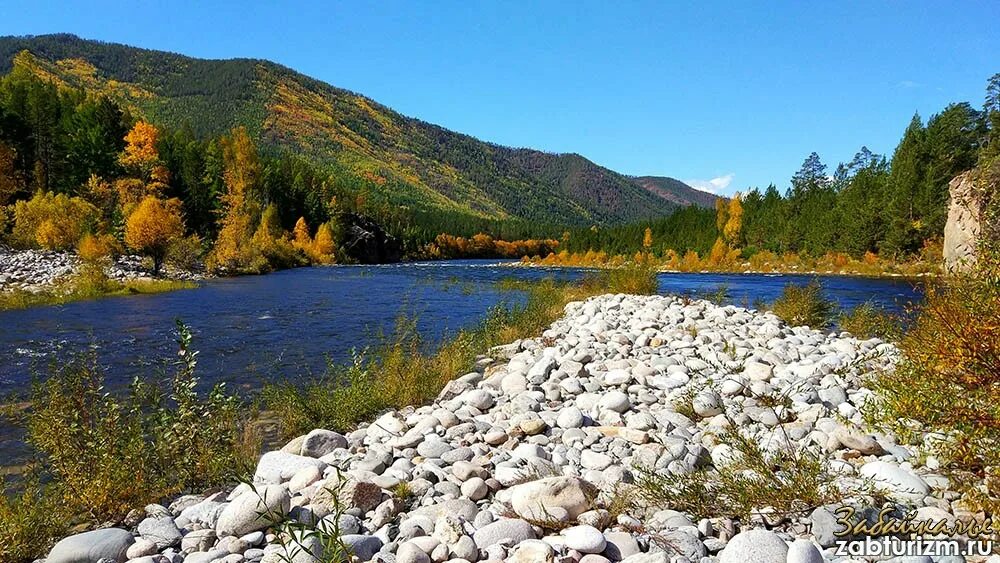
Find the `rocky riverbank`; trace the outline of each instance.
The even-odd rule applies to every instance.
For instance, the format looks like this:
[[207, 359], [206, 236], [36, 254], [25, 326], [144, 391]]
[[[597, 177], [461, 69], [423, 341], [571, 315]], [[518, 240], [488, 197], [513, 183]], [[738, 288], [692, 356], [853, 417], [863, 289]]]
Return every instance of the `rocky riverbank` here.
[[[143, 563], [226, 563], [337, 560], [335, 546], [345, 544], [358, 560], [403, 563], [510, 561], [514, 563], [801, 563], [866, 560], [835, 555], [836, 507], [846, 502], [871, 510], [870, 491], [917, 510], [921, 519], [975, 519], [935, 470], [937, 462], [890, 436], [865, 432], [859, 410], [871, 396], [863, 377], [879, 370], [891, 370], [899, 354], [891, 344], [787, 326], [772, 314], [672, 297], [606, 295], [566, 306], [566, 315], [538, 337], [497, 348], [468, 374], [449, 383], [433, 404], [388, 413], [346, 435], [319, 428], [261, 457], [252, 482], [210, 495], [188, 495], [147, 507], [122, 528], [100, 530], [66, 538], [49, 553], [48, 563], [113, 561]], [[752, 518], [686, 514], [635, 494], [636, 483], [647, 474], [686, 476], [739, 463], [740, 453], [718, 439], [720, 434], [736, 430], [765, 451], [804, 450], [820, 456], [845, 500], [784, 515], [761, 505]], [[961, 558], [907, 558], [893, 561], [966, 561]]]
[[[75, 254], [67, 252], [24, 250], [20, 251], [0, 246], [0, 292], [20, 290], [33, 291], [45, 290], [78, 273], [81, 263]], [[131, 255], [119, 256], [105, 272], [112, 281], [125, 281], [139, 279], [149, 279], [153, 277], [152, 270], [142, 257]], [[168, 279], [191, 281], [202, 279], [204, 274], [165, 267], [160, 277]]]

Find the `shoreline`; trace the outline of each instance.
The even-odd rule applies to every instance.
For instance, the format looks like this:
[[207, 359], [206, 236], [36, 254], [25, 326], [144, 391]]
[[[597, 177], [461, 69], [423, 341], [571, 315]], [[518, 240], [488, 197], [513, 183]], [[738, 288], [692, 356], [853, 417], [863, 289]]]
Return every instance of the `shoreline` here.
[[[865, 433], [860, 409], [868, 394], [863, 377], [872, 371], [891, 370], [899, 353], [892, 344], [789, 326], [770, 313], [669, 296], [603, 295], [568, 303], [562, 316], [535, 336], [495, 347], [469, 372], [447, 383], [432, 403], [389, 410], [345, 433], [318, 428], [260, 456], [252, 481], [209, 495], [185, 495], [163, 505], [149, 505], [132, 525], [68, 537], [49, 555], [48, 563], [63, 563], [73, 547], [105, 542], [118, 552], [100, 554], [121, 561], [151, 556], [150, 561], [207, 562], [239, 554], [245, 562], [273, 563], [300, 551], [312, 555], [294, 561], [315, 561], [324, 554], [322, 530], [330, 530], [363, 561], [422, 563], [441, 560], [530, 562], [567, 557], [597, 562], [666, 563], [672, 560], [667, 544], [692, 561], [737, 562], [761, 547], [782, 561], [793, 551], [834, 560], [833, 511], [838, 505], [867, 507], [866, 478], [887, 498], [941, 511], [949, 486], [920, 462], [916, 451], [890, 435]], [[755, 500], [776, 505], [776, 516], [764, 511], [745, 519], [727, 494], [711, 500], [710, 514], [686, 497], [657, 497], [649, 479], [682, 479], [705, 471], [724, 472], [744, 456], [757, 454], [721, 437], [734, 428], [775, 456], [785, 447], [822, 456], [823, 471], [809, 475], [803, 504], [783, 516], [780, 497]], [[769, 395], [791, 397], [786, 406], [765, 407]], [[858, 487], [849, 495], [839, 489], [840, 485]]]
[[[786, 276], [818, 276], [875, 279], [908, 279], [919, 280], [942, 277], [943, 272], [926, 272], [911, 274], [907, 274], [895, 272], [887, 272], [872, 274], [855, 272], [782, 270], [778, 271], [770, 270], [734, 269], [708, 270], [691, 271], [665, 268], [653, 268], [656, 273], [700, 275], [706, 274], [735, 275]], [[583, 269], [599, 271], [614, 270], [627, 266], [585, 265], [547, 264], [536, 262], [514, 261], [512, 262], [497, 262], [495, 266], [552, 269]]]

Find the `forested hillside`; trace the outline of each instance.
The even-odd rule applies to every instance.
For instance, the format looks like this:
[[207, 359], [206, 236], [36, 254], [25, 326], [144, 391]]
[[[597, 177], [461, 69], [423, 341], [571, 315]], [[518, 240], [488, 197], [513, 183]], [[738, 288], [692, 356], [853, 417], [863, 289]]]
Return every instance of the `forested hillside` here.
[[424, 214], [451, 214], [470, 220], [521, 220], [559, 225], [615, 224], [660, 216], [681, 205], [704, 200], [681, 184], [655, 193], [638, 186], [633, 180], [573, 154], [557, 154], [498, 146], [399, 114], [363, 96], [333, 87], [268, 61], [239, 59], [221, 61], [196, 59], [174, 54], [85, 40], [69, 35], [0, 38], [0, 73], [18, 70], [59, 86], [107, 95], [135, 118], [148, 121], [167, 131], [181, 131], [198, 142], [226, 135], [235, 127], [244, 127], [265, 156], [297, 154], [333, 178], [339, 191], [362, 196], [375, 216], [402, 209]]
[[695, 189], [680, 181], [673, 178], [665, 177], [644, 176], [632, 178], [634, 182], [648, 191], [675, 203], [681, 206], [695, 205], [707, 208], [714, 207], [717, 196], [710, 193]]

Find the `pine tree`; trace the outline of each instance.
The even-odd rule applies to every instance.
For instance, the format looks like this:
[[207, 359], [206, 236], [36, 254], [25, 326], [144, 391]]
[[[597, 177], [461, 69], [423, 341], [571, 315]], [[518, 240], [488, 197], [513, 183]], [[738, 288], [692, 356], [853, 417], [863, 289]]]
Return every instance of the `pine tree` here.
[[914, 252], [920, 245], [920, 226], [917, 205], [917, 191], [923, 182], [926, 172], [925, 130], [919, 115], [915, 114], [912, 119], [893, 155], [888, 185], [889, 189], [889, 199], [888, 203], [890, 219], [883, 248], [891, 254], [902, 254]]

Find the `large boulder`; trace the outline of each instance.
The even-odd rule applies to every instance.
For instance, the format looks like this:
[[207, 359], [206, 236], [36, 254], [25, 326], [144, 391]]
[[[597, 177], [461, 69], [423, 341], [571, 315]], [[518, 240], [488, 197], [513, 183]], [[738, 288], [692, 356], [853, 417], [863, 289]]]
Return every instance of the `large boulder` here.
[[337, 510], [338, 506], [348, 509], [359, 509], [363, 513], [373, 509], [382, 501], [383, 493], [381, 487], [373, 483], [361, 481], [335, 475], [319, 483], [312, 499], [313, 504], [324, 508], [331, 512]]
[[893, 463], [877, 460], [864, 464], [859, 471], [861, 476], [870, 479], [875, 487], [899, 499], [910, 501], [919, 501], [929, 494], [930, 488], [926, 482], [916, 474]]
[[154, 542], [159, 550], [178, 545], [182, 539], [182, 534], [172, 517], [151, 518], [144, 519], [137, 527], [137, 531], [140, 536], [146, 539]]
[[315, 458], [319, 458], [337, 449], [346, 448], [348, 444], [347, 439], [342, 435], [336, 432], [322, 429], [315, 429], [305, 436], [298, 453], [303, 456]]
[[598, 491], [594, 485], [580, 478], [566, 476], [545, 478], [518, 485], [511, 489], [511, 502], [514, 512], [519, 516], [528, 520], [544, 522], [549, 521], [567, 522], [574, 520], [581, 514], [591, 509]]
[[103, 559], [110, 559], [117, 562], [126, 562], [126, 552], [136, 539], [129, 531], [115, 528], [111, 528], [87, 532], [70, 536], [58, 542], [52, 549], [46, 559], [46, 563], [95, 563]]
[[283, 519], [290, 511], [290, 496], [288, 491], [285, 487], [274, 485], [268, 485], [249, 490], [232, 501], [220, 515], [216, 528], [217, 537], [234, 536], [240, 536], [264, 529]]

